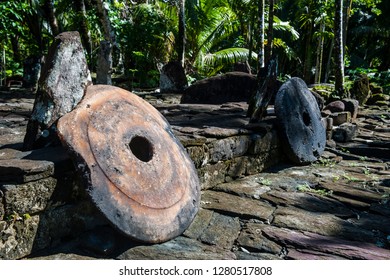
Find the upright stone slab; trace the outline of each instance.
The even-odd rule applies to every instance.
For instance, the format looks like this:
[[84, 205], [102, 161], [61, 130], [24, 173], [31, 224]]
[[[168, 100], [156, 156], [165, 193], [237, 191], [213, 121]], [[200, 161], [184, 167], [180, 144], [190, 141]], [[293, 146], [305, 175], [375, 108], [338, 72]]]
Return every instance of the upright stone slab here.
[[182, 92], [188, 85], [187, 77], [186, 77], [184, 68], [182, 66], [179, 61], [172, 61], [162, 67], [160, 73], [160, 91], [163, 92]]
[[86, 96], [75, 110], [60, 119], [58, 123], [58, 132], [63, 142], [76, 157], [76, 165], [82, 174], [92, 200], [97, 207], [118, 230], [130, 237], [141, 241], [153, 243], [162, 242], [180, 235], [190, 224], [198, 211], [200, 200], [200, 185], [197, 173], [193, 163], [183, 147], [175, 137], [167, 121], [155, 108], [139, 97], [123, 89], [106, 85], [88, 86]]
[[279, 122], [279, 131], [281, 135], [281, 139], [284, 143], [283, 148], [289, 159], [295, 163], [300, 164], [308, 164], [318, 159], [322, 154], [325, 148], [326, 142], [326, 129], [321, 120], [321, 114], [314, 96], [311, 93], [303, 80], [299, 78], [292, 78], [281, 87], [276, 96], [275, 103], [275, 112]]
[[38, 83], [38, 89], [31, 117], [29, 121], [24, 141], [24, 149], [29, 150], [33, 148], [36, 141], [40, 136], [49, 139], [53, 132], [50, 128], [55, 124], [60, 117], [73, 110], [83, 97], [87, 86], [92, 83], [79, 34], [78, 32], [64, 32], [56, 37], [50, 49]]

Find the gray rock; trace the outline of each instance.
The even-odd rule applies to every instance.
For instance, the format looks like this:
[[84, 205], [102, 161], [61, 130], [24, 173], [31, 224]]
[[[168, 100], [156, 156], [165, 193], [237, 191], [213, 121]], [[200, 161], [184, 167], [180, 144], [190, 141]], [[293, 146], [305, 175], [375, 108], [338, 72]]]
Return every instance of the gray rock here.
[[33, 181], [41, 179], [46, 178], [54, 174], [54, 164], [51, 162], [43, 160], [40, 161], [24, 159], [11, 159], [7, 160], [0, 160], [0, 182], [12, 182], [21, 183]]
[[117, 259], [122, 260], [232, 260], [237, 258], [233, 253], [215, 246], [205, 245], [198, 241], [183, 237], [178, 237], [170, 241], [162, 244], [147, 246], [139, 246], [130, 249], [118, 256]]
[[336, 141], [337, 142], [348, 142], [353, 140], [357, 135], [358, 130], [358, 126], [356, 124], [348, 123], [344, 123], [334, 129], [333, 131], [333, 135], [332, 139]]
[[186, 87], [187, 89], [188, 84], [184, 69], [180, 63], [181, 62], [173, 61], [175, 62], [170, 62], [162, 67], [160, 73], [160, 89], [161, 93], [168, 92], [182, 92]]
[[241, 72], [232, 72], [222, 75], [213, 77], [199, 81], [190, 86], [185, 90], [180, 103], [215, 104], [220, 104], [230, 102], [235, 102], [248, 101], [257, 88], [257, 80], [256, 76]]
[[274, 220], [272, 225], [278, 227], [306, 231], [326, 236], [336, 236], [356, 241], [375, 242], [375, 237], [373, 232], [368, 230], [360, 229], [357, 226], [353, 225], [349, 222], [328, 213], [323, 213], [309, 212], [293, 207], [278, 207], [274, 214]]
[[253, 251], [265, 253], [270, 253], [276, 255], [280, 255], [282, 252], [282, 246], [266, 238], [262, 233], [264, 229], [270, 227], [269, 225], [250, 223], [248, 223], [241, 233], [237, 241], [238, 246], [243, 247], [249, 251]]
[[231, 137], [215, 141], [211, 144], [210, 151], [210, 163], [216, 163], [222, 160], [227, 160], [244, 155], [247, 152], [250, 145], [250, 136], [234, 136], [236, 137]]
[[351, 114], [349, 111], [347, 112], [332, 113], [330, 116], [333, 120], [333, 125], [336, 126], [346, 123], [350, 122], [351, 120]]
[[332, 112], [333, 113], [341, 112], [345, 111], [345, 103], [342, 101], [338, 100], [330, 103], [324, 108], [324, 110], [328, 110]]
[[[264, 234], [269, 238], [277, 242], [281, 242], [284, 244], [292, 245], [304, 252], [306, 248], [312, 254], [307, 254], [305, 258], [301, 253], [298, 258], [302, 260], [305, 259], [324, 259], [315, 257], [315, 255], [320, 256], [322, 251], [324, 257], [330, 258], [333, 255], [332, 259], [338, 259], [342, 258], [351, 259], [385, 260], [388, 260], [389, 256], [389, 251], [378, 247], [371, 243], [353, 241], [346, 239], [342, 239], [330, 236], [325, 236], [318, 234], [307, 232], [301, 232], [273, 227], [271, 228], [264, 229]], [[292, 253], [296, 253], [294, 249]]]
[[359, 78], [355, 80], [352, 87], [350, 91], [351, 95], [354, 99], [358, 100], [360, 105], [364, 105], [371, 96], [372, 94], [370, 88], [370, 84], [368, 76], [366, 74], [362, 74]]
[[239, 234], [241, 228], [240, 223], [238, 217], [231, 217], [223, 215], [217, 213], [213, 213], [213, 215], [207, 227], [201, 235], [200, 234], [199, 240], [206, 244], [215, 245], [219, 247], [224, 249], [231, 250], [235, 241]]
[[355, 121], [357, 117], [359, 108], [359, 102], [358, 100], [346, 98], [341, 101], [344, 103], [345, 107], [345, 111], [347, 111], [351, 113], [351, 117], [352, 121]]
[[230, 214], [231, 216], [235, 216], [248, 219], [254, 219], [261, 220], [267, 222], [271, 217], [274, 211], [274, 207], [269, 204], [262, 201], [258, 201], [229, 194], [221, 192], [209, 191], [205, 191], [202, 196], [202, 200], [201, 205], [203, 208], [213, 210], [219, 212]]
[[57, 180], [53, 178], [46, 178], [41, 180], [30, 182], [25, 184], [17, 185], [4, 185], [0, 187], [4, 195], [5, 206], [6, 204], [5, 211], [6, 215], [9, 215], [13, 213], [25, 214], [27, 213], [31, 215], [39, 212], [44, 210], [47, 206], [50, 199], [55, 189], [57, 182]]
[[325, 148], [326, 142], [326, 130], [322, 123], [320, 110], [314, 97], [308, 89], [304, 81], [299, 78], [292, 78], [281, 87], [276, 96], [275, 103], [275, 112], [280, 124], [279, 129], [284, 150], [289, 159], [295, 163], [300, 164], [305, 164], [310, 163], [318, 159], [322, 154]]
[[38, 230], [39, 220], [39, 216], [29, 217], [23, 217], [16, 215], [14, 215], [9, 222], [4, 221], [0, 221], [0, 259], [12, 260], [19, 259], [28, 255], [32, 252], [33, 246], [35, 239], [36, 233]]
[[87, 86], [92, 83], [80, 37], [78, 32], [64, 32], [57, 36], [50, 49], [38, 83], [38, 89], [32, 113], [27, 130], [24, 142], [24, 148], [27, 150], [32, 149], [35, 142], [38, 137], [39, 129], [42, 131], [52, 126], [60, 117], [73, 110], [83, 97]]

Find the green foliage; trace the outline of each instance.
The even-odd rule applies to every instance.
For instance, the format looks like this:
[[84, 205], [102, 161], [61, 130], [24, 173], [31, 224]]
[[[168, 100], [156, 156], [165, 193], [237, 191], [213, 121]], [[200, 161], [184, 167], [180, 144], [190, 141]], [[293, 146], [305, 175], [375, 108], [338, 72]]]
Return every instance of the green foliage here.
[[377, 85], [383, 88], [384, 95], [385, 94], [390, 94], [390, 69], [386, 71], [379, 71], [378, 69], [372, 68], [365, 68], [357, 67], [357, 68], [349, 70], [348, 73], [348, 79], [352, 82], [364, 74], [365, 75], [370, 79], [370, 83], [376, 84]]
[[325, 189], [321, 188], [314, 188], [309, 185], [310, 184], [305, 183], [297, 186], [297, 190], [301, 192], [311, 193], [316, 194], [322, 196], [327, 196], [332, 195], [333, 192], [330, 190]]
[[[201, 65], [198, 65], [204, 74], [205, 72], [207, 76], [212, 76], [223, 70], [228, 71], [231, 65], [237, 62], [241, 62], [247, 60], [249, 56], [249, 50], [245, 48], [229, 48], [218, 51], [214, 53], [210, 53], [204, 56], [202, 62], [201, 60]], [[252, 51], [252, 59], [255, 60], [257, 59], [257, 54]]]
[[118, 40], [123, 47], [125, 71], [132, 69], [137, 69], [134, 75], [135, 80], [143, 87], [153, 87], [157, 86], [158, 76], [156, 65], [159, 62], [166, 63], [173, 51], [174, 36], [172, 32], [173, 28], [173, 24], [167, 16], [155, 5], [141, 4], [134, 6], [131, 11], [131, 20], [117, 22]]

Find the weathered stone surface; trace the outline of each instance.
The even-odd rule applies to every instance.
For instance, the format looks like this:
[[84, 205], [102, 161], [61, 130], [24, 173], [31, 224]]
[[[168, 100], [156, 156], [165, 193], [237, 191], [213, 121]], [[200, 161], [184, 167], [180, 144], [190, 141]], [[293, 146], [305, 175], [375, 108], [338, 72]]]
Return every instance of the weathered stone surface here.
[[333, 140], [337, 141], [338, 142], [349, 142], [351, 141], [357, 136], [358, 128], [356, 124], [348, 123], [344, 123], [334, 129], [333, 132], [332, 136]]
[[25, 184], [17, 185], [6, 185], [0, 186], [1, 191], [4, 193], [4, 199], [6, 207], [5, 206], [6, 215], [11, 215], [12, 213], [27, 214], [27, 213], [31, 215], [44, 210], [48, 204], [49, 201], [55, 189], [57, 182], [57, 180], [53, 178], [47, 178], [36, 181], [30, 182]]
[[243, 218], [252, 219], [256, 219], [264, 221], [269, 222], [275, 208], [267, 203], [261, 201], [257, 201], [233, 195], [228, 194], [221, 192], [209, 191], [205, 191], [202, 195], [202, 200], [201, 204], [203, 208], [213, 210], [233, 216], [237, 216]]
[[[83, 174], [88, 192], [94, 203], [97, 207], [117, 229], [129, 237], [145, 242], [154, 243], [163, 242], [182, 234], [192, 221], [198, 210], [200, 199], [200, 185], [196, 169], [182, 145], [178, 142], [165, 118], [151, 105], [137, 96], [117, 87], [101, 85], [99, 86], [89, 86], [85, 97], [76, 109], [59, 120], [58, 125], [58, 132], [63, 143], [76, 157], [76, 165]], [[105, 137], [110, 134], [110, 138]]]
[[277, 256], [273, 254], [265, 253], [250, 253], [239, 251], [235, 252], [237, 259], [238, 260], [282, 260], [282, 258]]
[[310, 90], [311, 94], [312, 93], [316, 100], [319, 108], [322, 111], [324, 108], [325, 104], [325, 100], [323, 96], [316, 91], [311, 89]]
[[34, 245], [33, 249], [37, 251], [48, 248], [58, 246], [63, 239], [75, 238], [84, 232], [92, 229], [98, 226], [105, 225], [108, 223], [89, 201], [82, 201], [76, 204], [67, 204], [54, 208], [50, 209], [50, 211], [46, 211], [39, 216], [39, 226], [33, 243]]
[[282, 254], [283, 247], [275, 242], [268, 239], [263, 235], [263, 229], [271, 227], [267, 225], [261, 224], [248, 223], [242, 231], [237, 241], [238, 246], [242, 246], [249, 251], [270, 253], [277, 256]]
[[219, 214], [214, 212], [212, 217], [207, 227], [204, 232], [200, 235], [198, 239], [204, 243], [217, 246], [224, 249], [231, 250], [235, 241], [239, 234], [241, 228], [239, 218], [237, 217], [231, 217]]
[[340, 256], [325, 253], [314, 250], [312, 250], [304, 248], [288, 248], [288, 254], [286, 257], [287, 259], [298, 260], [345, 260], [348, 258], [344, 258]]
[[374, 94], [367, 100], [366, 104], [369, 105], [373, 105], [378, 104], [376, 105], [387, 104], [390, 99], [389, 95], [388, 95], [381, 93], [376, 93], [378, 94]]
[[325, 148], [326, 142], [326, 131], [321, 120], [321, 115], [317, 103], [315, 99], [308, 89], [304, 81], [298, 78], [292, 78], [283, 85], [279, 90], [276, 96], [275, 103], [275, 111], [280, 125], [279, 129], [283, 143], [283, 149], [291, 161], [298, 164], [306, 164], [317, 160], [322, 154]]
[[219, 248], [215, 246], [206, 245], [192, 239], [181, 237], [177, 237], [177, 238], [168, 242], [161, 244], [150, 246], [140, 246], [130, 249], [117, 257], [120, 260], [231, 260], [236, 259], [236, 256], [231, 252]]
[[23, 217], [15, 216], [8, 222], [4, 221], [0, 221], [0, 259], [8, 259], [6, 260], [18, 259], [26, 256], [31, 253], [38, 228], [39, 220], [39, 216], [29, 217]]
[[345, 111], [345, 103], [339, 100], [329, 103], [324, 109], [324, 110], [328, 110], [332, 112], [333, 113], [341, 112]]
[[33, 181], [46, 178], [54, 174], [54, 163], [44, 160], [40, 161], [24, 159], [10, 159], [8, 160], [0, 160], [0, 174], [1, 172], [0, 181], [3, 182], [12, 182], [21, 183]]
[[234, 136], [236, 137], [231, 137], [215, 141], [210, 145], [210, 163], [216, 163], [223, 160], [227, 160], [244, 155], [247, 152], [250, 145], [250, 136]]
[[23, 152], [13, 149], [2, 149], [0, 153], [0, 182], [7, 183], [24, 183], [46, 178], [50, 176], [55, 176], [59, 174], [63, 174], [68, 171], [73, 170], [73, 166], [67, 153], [62, 147], [50, 147], [46, 148], [31, 151]]
[[60, 117], [73, 110], [83, 97], [87, 86], [91, 84], [91, 79], [83, 49], [78, 32], [65, 32], [57, 36], [49, 51], [40, 79], [33, 110], [26, 133], [24, 144], [26, 150], [32, 149], [35, 141], [38, 137], [38, 129], [44, 130], [48, 128], [57, 121]]
[[313, 232], [321, 235], [339, 237], [357, 241], [375, 242], [375, 237], [372, 231], [360, 229], [348, 222], [333, 215], [325, 213], [308, 212], [292, 207], [278, 207], [274, 214], [274, 219], [272, 224], [279, 227], [292, 229]]
[[346, 98], [341, 101], [343, 102], [345, 107], [345, 111], [347, 111], [351, 113], [351, 117], [352, 121], [355, 121], [357, 117], [359, 110], [359, 101], [354, 99], [353, 99]]
[[333, 119], [333, 125], [336, 126], [346, 123], [351, 121], [351, 113], [349, 112], [341, 112], [337, 113], [333, 113], [329, 116]]
[[[346, 183], [325, 182], [321, 182], [321, 187], [330, 191], [332, 191], [332, 195], [341, 195], [345, 197], [354, 199], [360, 201], [370, 203], [375, 202], [379, 202], [383, 200], [383, 196], [379, 193], [367, 189], [351, 186], [348, 182]], [[350, 175], [344, 174], [346, 180], [352, 181], [356, 181], [356, 175]]]
[[355, 80], [352, 87], [350, 91], [351, 95], [354, 99], [358, 100], [360, 105], [364, 105], [370, 97], [371, 95], [370, 84], [368, 76], [366, 74], [362, 74], [359, 78]]
[[56, 254], [52, 254], [47, 256], [34, 257], [30, 257], [27, 259], [32, 260], [58, 260], [62, 261], [69, 260], [97, 260], [97, 258], [89, 256], [81, 255], [82, 254], [64, 253], [60, 253]]
[[222, 183], [224, 183], [226, 178], [226, 171], [228, 167], [226, 163], [222, 162], [219, 162], [215, 164], [208, 164], [198, 170], [198, 175], [200, 182], [202, 191], [211, 188], [216, 185]]
[[[385, 250], [367, 242], [358, 242], [329, 236], [325, 236], [308, 232], [300, 232], [284, 229], [272, 227], [268, 227], [263, 230], [264, 234], [268, 237], [277, 242], [288, 246], [291, 245], [300, 248], [308, 248], [309, 250], [322, 252], [327, 254], [336, 255], [334, 259], [341, 257], [351, 259], [387, 260], [390, 258], [390, 250]], [[304, 259], [301, 254], [298, 259]]]
[[217, 185], [212, 189], [214, 190], [237, 195], [241, 197], [246, 197], [256, 199], [260, 199], [261, 195], [271, 190], [270, 186], [272, 182], [266, 180], [259, 175], [254, 175], [235, 180], [231, 182], [226, 183]]
[[173, 61], [163, 66], [160, 72], [160, 90], [162, 93], [167, 92], [180, 92], [184, 90], [188, 85], [187, 79], [185, 73], [185, 72], [181, 64], [177, 61]]
[[215, 212], [205, 209], [201, 208], [196, 216], [193, 221], [188, 228], [183, 234], [185, 236], [193, 239], [197, 239], [202, 235], [209, 225], [212, 218], [213, 218], [213, 213]]
[[228, 102], [237, 102], [248, 101], [257, 87], [257, 81], [256, 76], [241, 72], [233, 72], [222, 75], [213, 77], [199, 81], [190, 86], [185, 90], [180, 103], [214, 104], [220, 104]]
[[[273, 204], [280, 205], [284, 206], [289, 205], [306, 210], [312, 212], [318, 212], [329, 213], [334, 215], [338, 217], [350, 217], [354, 215], [354, 214], [351, 210], [341, 203], [324, 195], [315, 195], [308, 192], [312, 191], [315, 194], [315, 190], [311, 190], [307, 190], [308, 193], [302, 192], [270, 191], [261, 195], [261, 198], [271, 202]], [[304, 187], [302, 188], [307, 188], [307, 185], [300, 185]]]

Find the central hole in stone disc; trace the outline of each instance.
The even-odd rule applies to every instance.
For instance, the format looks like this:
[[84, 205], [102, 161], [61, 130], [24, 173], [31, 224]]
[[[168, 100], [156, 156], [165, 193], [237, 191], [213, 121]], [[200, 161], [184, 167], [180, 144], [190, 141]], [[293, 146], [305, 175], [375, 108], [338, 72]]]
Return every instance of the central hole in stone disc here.
[[304, 124], [307, 126], [309, 126], [311, 123], [311, 121], [309, 113], [305, 111], [302, 116]]
[[140, 160], [144, 162], [148, 162], [152, 159], [153, 155], [153, 147], [149, 140], [144, 137], [138, 136], [134, 136], [131, 140], [129, 144], [130, 149], [135, 156]]

